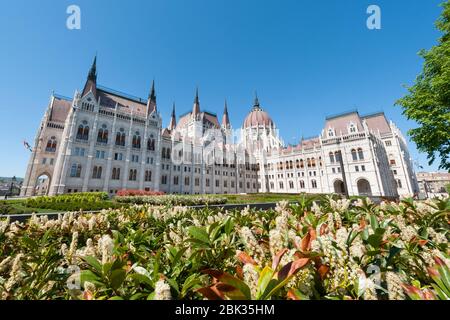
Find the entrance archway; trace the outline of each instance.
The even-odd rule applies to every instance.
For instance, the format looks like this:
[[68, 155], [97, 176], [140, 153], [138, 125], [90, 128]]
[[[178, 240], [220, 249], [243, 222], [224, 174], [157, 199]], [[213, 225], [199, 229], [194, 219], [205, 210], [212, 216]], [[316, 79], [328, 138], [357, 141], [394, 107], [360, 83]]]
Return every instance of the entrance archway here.
[[334, 187], [334, 193], [339, 194], [345, 194], [345, 186], [343, 181], [338, 179], [336, 180], [335, 181], [333, 185]]
[[366, 179], [359, 179], [357, 183], [358, 193], [359, 195], [364, 196], [371, 196], [372, 194], [370, 184]]
[[50, 175], [46, 173], [42, 174], [37, 178], [34, 190], [34, 195], [37, 196], [49, 195], [50, 184], [51, 178], [50, 180]]

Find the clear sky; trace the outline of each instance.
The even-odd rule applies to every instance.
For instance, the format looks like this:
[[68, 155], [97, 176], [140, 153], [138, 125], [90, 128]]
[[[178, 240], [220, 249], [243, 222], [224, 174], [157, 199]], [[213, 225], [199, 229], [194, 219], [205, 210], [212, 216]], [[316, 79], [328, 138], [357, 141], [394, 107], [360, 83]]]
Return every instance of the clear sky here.
[[[176, 102], [178, 115], [191, 109], [196, 86], [199, 86], [201, 108], [222, 115], [224, 99], [228, 100], [231, 122], [235, 128], [240, 127], [251, 107], [256, 89], [262, 106], [273, 117], [286, 143], [293, 143], [304, 137], [318, 135], [324, 126], [325, 116], [358, 108], [361, 114], [382, 111], [405, 132], [416, 124], [407, 120], [393, 103], [405, 93], [404, 84], [411, 84], [422, 68], [422, 60], [416, 54], [421, 48], [429, 49], [440, 36], [433, 25], [440, 13], [439, 0], [328, 0], [324, 1], [290, 0], [132, 0], [125, 1], [61, 0], [15, 0], [3, 5], [0, 11], [0, 94], [1, 98], [0, 115], [0, 176], [24, 176], [30, 153], [21, 145], [24, 139], [32, 143], [52, 91], [71, 97], [76, 89], [82, 89], [94, 54], [98, 52], [98, 83], [136, 96], [147, 97], [152, 78], [156, 80], [158, 103], [165, 125], [169, 122], [172, 102]], [[366, 8], [372, 4], [380, 5], [382, 15], [382, 30], [368, 30]], [[66, 29], [67, 7], [76, 3], [81, 9], [81, 30]], [[437, 166], [428, 167], [425, 155], [417, 152], [414, 143], [409, 143], [411, 154], [428, 170], [436, 170]]]

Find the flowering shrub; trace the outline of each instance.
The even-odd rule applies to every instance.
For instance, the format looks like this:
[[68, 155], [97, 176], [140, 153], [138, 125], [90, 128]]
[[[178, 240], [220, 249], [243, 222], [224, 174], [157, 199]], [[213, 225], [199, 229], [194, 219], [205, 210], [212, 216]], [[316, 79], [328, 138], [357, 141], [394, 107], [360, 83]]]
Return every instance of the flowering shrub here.
[[118, 197], [131, 196], [154, 196], [163, 195], [166, 193], [158, 191], [153, 191], [135, 190], [122, 190], [118, 191], [116, 196]]
[[450, 203], [448, 199], [420, 202], [383, 203], [378, 206], [363, 198], [352, 204], [347, 200], [324, 198], [319, 204], [308, 199], [301, 199], [295, 206], [282, 201], [275, 210], [255, 211], [248, 209], [227, 212], [209, 209], [195, 210], [184, 207], [155, 207], [147, 204], [112, 210], [103, 210], [99, 215], [68, 213], [56, 220], [33, 216], [26, 224], [0, 221], [0, 298], [5, 299], [205, 299], [446, 299], [450, 296], [448, 242]]
[[115, 197], [115, 201], [120, 203], [144, 204], [161, 206], [161, 205], [184, 206], [209, 205], [215, 205], [224, 204], [228, 201], [226, 198], [222, 198], [210, 196], [204, 196], [182, 195], [158, 195], [154, 196], [121, 196]]

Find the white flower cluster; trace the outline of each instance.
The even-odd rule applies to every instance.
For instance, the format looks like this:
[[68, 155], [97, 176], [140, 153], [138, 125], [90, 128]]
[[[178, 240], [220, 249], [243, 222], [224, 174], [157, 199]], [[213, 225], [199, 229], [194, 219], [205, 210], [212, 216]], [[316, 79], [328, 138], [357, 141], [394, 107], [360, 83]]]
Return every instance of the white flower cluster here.
[[161, 280], [157, 281], [155, 285], [155, 294], [154, 299], [157, 300], [171, 300], [172, 298], [171, 294], [170, 287], [162, 278]]

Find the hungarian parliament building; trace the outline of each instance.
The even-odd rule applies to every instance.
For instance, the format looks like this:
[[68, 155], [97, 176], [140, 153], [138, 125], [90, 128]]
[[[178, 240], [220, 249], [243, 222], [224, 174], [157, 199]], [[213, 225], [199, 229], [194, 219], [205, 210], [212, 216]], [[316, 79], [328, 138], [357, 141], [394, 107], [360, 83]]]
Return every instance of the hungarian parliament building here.
[[296, 145], [285, 146], [274, 122], [261, 105], [257, 97], [241, 127], [235, 131], [230, 123], [226, 101], [221, 122], [215, 114], [201, 109], [198, 90], [191, 110], [177, 118], [174, 105], [168, 126], [164, 127], [158, 110], [154, 82], [147, 100], [141, 99], [97, 85], [97, 71], [95, 58], [82, 91], [76, 91], [72, 99], [53, 94], [37, 132], [21, 192], [22, 196], [47, 195], [81, 192], [105, 191], [112, 196], [120, 190], [160, 191], [170, 194], [305, 193], [355, 195], [395, 198], [414, 195], [419, 189], [406, 141], [399, 129], [381, 113], [361, 115], [356, 111], [328, 117], [320, 134], [313, 138], [303, 139]]

